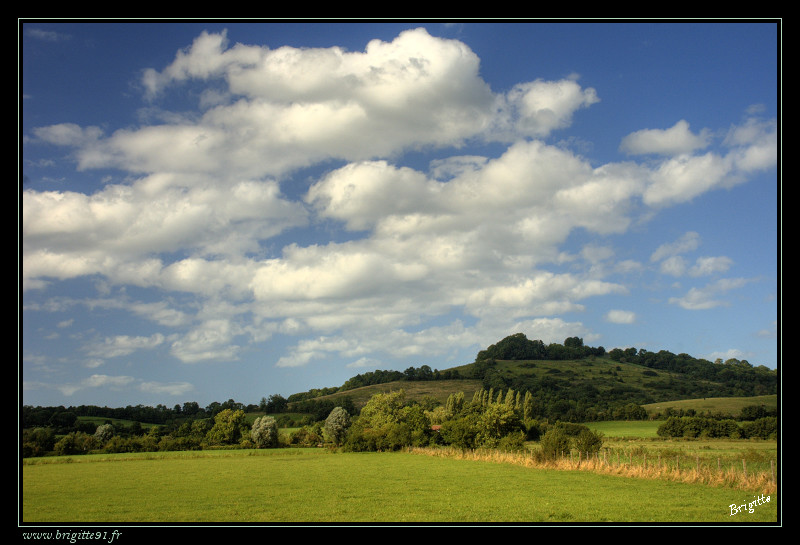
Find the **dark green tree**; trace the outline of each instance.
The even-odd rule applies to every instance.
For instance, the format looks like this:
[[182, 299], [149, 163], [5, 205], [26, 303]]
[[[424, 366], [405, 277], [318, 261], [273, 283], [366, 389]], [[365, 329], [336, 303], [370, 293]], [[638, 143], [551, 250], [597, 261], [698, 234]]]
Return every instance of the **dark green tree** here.
[[244, 410], [223, 409], [214, 418], [214, 424], [205, 437], [209, 443], [215, 445], [227, 445], [238, 444], [249, 431]]
[[522, 430], [522, 422], [514, 408], [504, 403], [490, 403], [478, 418], [478, 429], [477, 442], [483, 446], [491, 448], [496, 448], [499, 444], [501, 439], [505, 436]]
[[588, 429], [584, 429], [575, 438], [575, 447], [579, 452], [592, 454], [599, 452], [603, 444], [603, 435], [598, 432], [594, 432]]
[[54, 449], [55, 441], [55, 435], [52, 428], [42, 428], [38, 427], [30, 430], [24, 429], [22, 433], [22, 453], [23, 457], [34, 457], [43, 456]]
[[281, 413], [286, 411], [288, 407], [288, 400], [279, 394], [274, 394], [270, 396], [265, 405], [265, 412], [270, 413]]
[[663, 437], [682, 437], [684, 432], [684, 422], [681, 417], [673, 416], [669, 416], [666, 420], [657, 427], [657, 435]]
[[476, 448], [477, 444], [478, 428], [478, 415], [475, 413], [469, 413], [457, 418], [443, 422], [440, 428], [439, 433], [442, 439], [445, 444], [464, 449], [469, 449]]
[[568, 337], [564, 342], [564, 346], [568, 348], [583, 348], [584, 344], [582, 338], [576, 337]]
[[63, 455], [86, 454], [91, 450], [97, 447], [97, 442], [93, 436], [79, 431], [77, 432], [70, 432], [55, 443], [54, 450], [57, 455]]
[[542, 456], [548, 460], [553, 460], [564, 455], [570, 451], [571, 445], [570, 437], [568, 436], [563, 427], [557, 426], [553, 426], [547, 430], [540, 440], [540, 447]]

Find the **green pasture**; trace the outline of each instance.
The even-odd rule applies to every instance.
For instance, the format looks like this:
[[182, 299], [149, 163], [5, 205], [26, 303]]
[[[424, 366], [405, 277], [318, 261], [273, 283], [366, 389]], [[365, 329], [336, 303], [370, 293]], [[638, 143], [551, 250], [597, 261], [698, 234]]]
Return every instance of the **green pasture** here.
[[770, 409], [778, 408], [778, 399], [776, 394], [768, 395], [744, 397], [714, 397], [660, 402], [643, 405], [648, 414], [663, 413], [669, 408], [680, 410], [692, 409], [699, 414], [708, 413], [728, 414], [734, 416], [739, 415], [744, 407], [756, 405], [760, 405]]
[[433, 457], [406, 453], [333, 453], [320, 449], [276, 449], [161, 453], [132, 455], [90, 455], [77, 457], [30, 459], [22, 465], [22, 519], [24, 523], [71, 522], [75, 523], [194, 522], [239, 523], [427, 522], [450, 523], [477, 522], [557, 523], [696, 522], [743, 524], [777, 522], [778, 498], [731, 516], [730, 505], [748, 504], [757, 498], [754, 493], [729, 488], [571, 471], [533, 469], [506, 463]]
[[682, 460], [684, 466], [691, 466], [698, 458], [707, 465], [717, 465], [721, 467], [743, 467], [743, 463], [752, 471], [770, 471], [777, 466], [778, 454], [777, 440], [712, 438], [665, 438], [657, 435], [656, 430], [663, 421], [602, 421], [586, 423], [589, 428], [603, 433], [604, 438], [603, 447], [612, 458], [619, 454], [624, 458], [641, 461], [646, 460]]
[[594, 431], [602, 432], [604, 436], [608, 438], [613, 437], [657, 438], [657, 430], [659, 426], [664, 421], [654, 421], [647, 420], [643, 421], [605, 421], [591, 422], [584, 424]]

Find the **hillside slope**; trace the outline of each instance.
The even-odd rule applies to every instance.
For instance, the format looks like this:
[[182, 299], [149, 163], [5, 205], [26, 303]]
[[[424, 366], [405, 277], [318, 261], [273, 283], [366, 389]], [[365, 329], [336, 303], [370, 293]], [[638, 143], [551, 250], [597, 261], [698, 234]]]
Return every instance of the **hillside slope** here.
[[532, 393], [541, 407], [542, 416], [566, 418], [573, 420], [606, 418], [614, 408], [629, 404], [644, 405], [655, 403], [688, 399], [719, 397], [744, 397], [754, 389], [738, 380], [730, 382], [699, 378], [692, 374], [655, 369], [639, 364], [616, 361], [608, 357], [591, 356], [586, 358], [571, 360], [486, 360], [447, 369], [469, 379], [416, 381], [400, 380], [341, 391], [317, 399], [334, 401], [348, 396], [356, 408], [362, 407], [371, 396], [377, 393], [404, 390], [408, 401], [420, 401], [429, 396], [442, 404], [451, 393], [464, 392], [466, 399], [471, 399], [474, 392], [482, 388], [497, 391], [512, 390]]

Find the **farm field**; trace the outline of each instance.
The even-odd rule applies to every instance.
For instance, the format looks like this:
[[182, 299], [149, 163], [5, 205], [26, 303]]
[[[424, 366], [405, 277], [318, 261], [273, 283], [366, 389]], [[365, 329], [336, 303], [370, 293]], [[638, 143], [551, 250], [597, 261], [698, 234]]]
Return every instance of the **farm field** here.
[[699, 413], [708, 412], [734, 415], [738, 415], [744, 407], [755, 405], [760, 405], [772, 409], [778, 407], [778, 403], [777, 394], [745, 397], [713, 397], [698, 399], [675, 400], [671, 401], [654, 403], [643, 405], [648, 414], [663, 413], [668, 407], [676, 410], [687, 409], [693, 409]]
[[605, 437], [624, 437], [647, 438], [658, 438], [657, 431], [659, 426], [664, 421], [644, 420], [642, 421], [605, 421], [591, 422], [584, 424], [594, 431], [602, 432]]
[[604, 435], [603, 447], [610, 457], [621, 453], [622, 458], [637, 460], [642, 463], [659, 459], [682, 459], [684, 465], [690, 465], [698, 459], [706, 466], [731, 467], [742, 468], [746, 466], [751, 472], [755, 471], [770, 472], [777, 467], [778, 449], [776, 440], [712, 438], [662, 438], [657, 435], [656, 430], [663, 421], [604, 421], [587, 423], [589, 428]]
[[492, 522], [538, 523], [620, 522], [755, 523], [778, 521], [778, 495], [770, 495], [770, 501], [732, 515], [730, 505], [748, 504], [758, 497], [757, 493], [723, 487], [597, 474], [591, 472], [539, 469], [486, 461], [433, 457], [404, 453], [332, 453], [319, 449], [272, 449], [120, 455], [88, 455], [69, 459], [45, 458], [27, 461], [22, 468], [22, 522], [137, 523], [213, 522], [218, 523], [437, 522], [441, 523]]

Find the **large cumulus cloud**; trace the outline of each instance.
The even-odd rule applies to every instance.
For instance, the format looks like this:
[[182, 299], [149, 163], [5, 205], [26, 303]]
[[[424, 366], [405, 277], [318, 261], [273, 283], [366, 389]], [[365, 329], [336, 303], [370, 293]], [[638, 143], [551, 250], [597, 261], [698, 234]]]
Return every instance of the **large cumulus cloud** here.
[[[361, 51], [230, 44], [225, 33], [203, 33], [164, 69], [145, 69], [141, 82], [150, 106], [181, 85], [204, 85], [194, 112], [161, 116], [169, 121], [107, 131], [68, 122], [34, 129], [28, 143], [69, 147], [77, 169], [117, 168], [125, 178], [94, 192], [24, 190], [22, 197], [23, 282], [27, 289], [42, 288], [53, 281], [94, 275], [119, 286], [130, 285], [198, 296], [192, 324], [170, 339], [173, 355], [186, 363], [236, 358], [241, 345], [284, 333], [300, 337], [289, 353], [274, 359], [282, 366], [300, 365], [333, 353], [360, 361], [380, 353], [433, 353], [442, 347], [484, 343], [523, 324], [575, 335], [578, 325], [561, 321], [557, 314], [580, 309], [585, 298], [627, 291], [597, 267], [565, 273], [547, 267], [581, 258], [564, 252], [563, 244], [577, 228], [604, 235], [623, 233], [658, 208], [691, 199], [707, 191], [741, 182], [750, 172], [775, 166], [777, 137], [774, 123], [752, 120], [730, 129], [720, 147], [712, 147], [714, 132], [703, 129], [693, 133], [683, 119], [671, 127], [639, 131], [622, 140], [622, 150], [644, 158], [594, 166], [586, 158], [546, 141], [548, 136], [569, 126], [579, 111], [599, 103], [599, 93], [573, 79], [520, 82], [505, 93], [495, 93], [480, 75], [480, 58], [462, 42], [434, 37], [423, 29], [405, 31], [390, 42], [373, 40]], [[304, 226], [325, 233], [326, 222], [351, 234], [334, 240], [270, 246], [288, 231]], [[301, 197], [291, 196], [281, 186], [295, 171], [313, 165], [330, 165], [328, 172], [309, 182]], [[402, 151], [434, 148], [453, 152], [424, 169], [396, 163]], [[461, 145], [502, 142], [506, 150], [498, 156], [459, 154]], [[443, 325], [423, 326], [426, 317], [442, 316], [454, 309], [480, 324], [472, 327], [457, 319]], [[697, 263], [695, 271], [725, 269], [724, 257]], [[188, 308], [174, 309], [185, 327]]]

